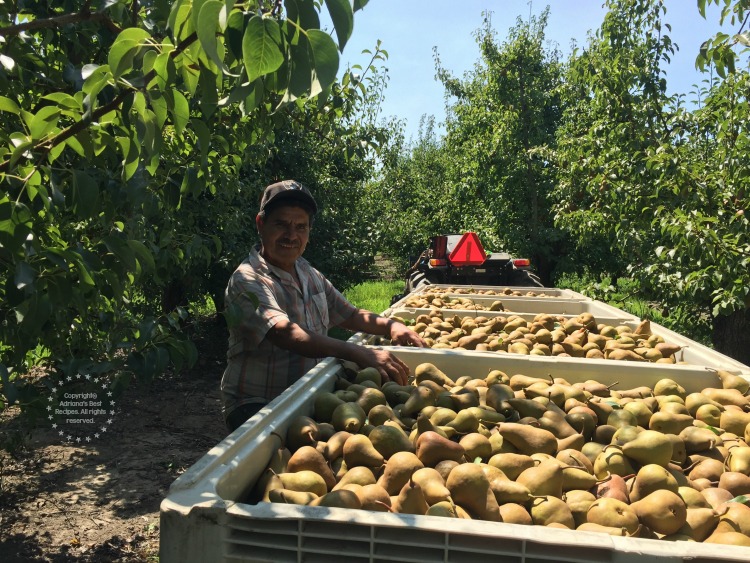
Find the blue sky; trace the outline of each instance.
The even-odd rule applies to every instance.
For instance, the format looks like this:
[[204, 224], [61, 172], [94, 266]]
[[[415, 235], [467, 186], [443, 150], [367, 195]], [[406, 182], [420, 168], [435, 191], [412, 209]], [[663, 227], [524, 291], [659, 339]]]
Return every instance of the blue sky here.
[[[565, 58], [570, 52], [571, 39], [582, 45], [586, 45], [588, 32], [598, 29], [604, 17], [603, 0], [549, 0], [545, 1], [509, 0], [372, 0], [363, 9], [355, 14], [354, 32], [341, 57], [341, 69], [346, 68], [347, 64], [366, 64], [370, 59], [361, 53], [363, 49], [373, 50], [379, 38], [389, 55], [386, 65], [390, 78], [382, 109], [382, 116], [396, 116], [406, 121], [407, 138], [416, 137], [420, 118], [423, 114], [433, 115], [438, 123], [445, 119], [444, 88], [434, 78], [433, 46], [437, 48], [443, 66], [459, 78], [479, 60], [479, 54], [473, 33], [482, 25], [482, 11], [492, 11], [492, 24], [501, 43], [509, 27], [514, 26], [518, 17], [527, 19], [530, 12], [537, 16], [547, 5], [551, 9], [546, 33], [548, 41], [556, 44]], [[718, 13], [714, 6], [704, 21], [698, 12], [696, 0], [665, 0], [667, 13], [663, 20], [672, 25], [672, 32], [667, 32], [680, 49], [667, 69], [667, 80], [670, 93], [690, 93], [692, 86], [704, 78], [693, 65], [701, 43], [719, 30]]]

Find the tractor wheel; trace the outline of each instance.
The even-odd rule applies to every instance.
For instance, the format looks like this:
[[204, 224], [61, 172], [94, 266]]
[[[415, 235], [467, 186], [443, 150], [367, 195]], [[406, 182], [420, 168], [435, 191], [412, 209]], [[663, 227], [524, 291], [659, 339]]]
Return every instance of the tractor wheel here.
[[406, 293], [410, 293], [417, 289], [426, 285], [430, 285], [432, 282], [429, 280], [424, 272], [415, 272], [407, 279], [406, 286]]

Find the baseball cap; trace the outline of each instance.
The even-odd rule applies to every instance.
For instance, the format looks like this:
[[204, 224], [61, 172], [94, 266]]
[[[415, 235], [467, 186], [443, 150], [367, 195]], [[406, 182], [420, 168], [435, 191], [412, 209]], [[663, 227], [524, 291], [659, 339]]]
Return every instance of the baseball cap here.
[[298, 182], [293, 180], [285, 180], [270, 185], [265, 188], [262, 197], [259, 211], [265, 211], [269, 206], [284, 202], [297, 202], [302, 203], [311, 208], [313, 213], [317, 213], [317, 205], [309, 190], [305, 186]]

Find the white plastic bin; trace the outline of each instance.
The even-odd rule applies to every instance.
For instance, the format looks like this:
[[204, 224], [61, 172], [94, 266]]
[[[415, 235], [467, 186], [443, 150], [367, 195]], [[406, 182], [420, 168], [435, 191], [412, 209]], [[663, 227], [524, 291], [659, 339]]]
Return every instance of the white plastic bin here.
[[[416, 563], [488, 561], [506, 563], [577, 562], [597, 563], [690, 562], [750, 561], [750, 548], [730, 546], [614, 537], [604, 534], [531, 526], [330, 508], [269, 504], [245, 504], [244, 499], [270, 460], [293, 417], [312, 414], [315, 393], [332, 389], [342, 366], [335, 360], [327, 358], [260, 412], [218, 444], [174, 482], [161, 506], [160, 563], [251, 562], [412, 562]], [[690, 393], [707, 386], [709, 375], [703, 367], [595, 361], [562, 361], [558, 359], [404, 348], [393, 351], [412, 368], [429, 360], [449, 375], [457, 374], [483, 377], [492, 369], [537, 376], [565, 377], [572, 383], [594, 378], [604, 382], [620, 381], [616, 389], [652, 384], [664, 377], [674, 378]]]

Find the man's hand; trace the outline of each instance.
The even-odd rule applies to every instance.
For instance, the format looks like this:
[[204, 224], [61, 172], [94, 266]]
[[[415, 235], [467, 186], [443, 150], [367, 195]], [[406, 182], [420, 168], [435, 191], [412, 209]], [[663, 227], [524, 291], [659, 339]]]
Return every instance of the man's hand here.
[[360, 358], [355, 361], [361, 367], [375, 367], [380, 373], [382, 378], [382, 382], [393, 381], [401, 385], [408, 384], [409, 368], [403, 361], [393, 354], [388, 351], [364, 347], [365, 346], [357, 346]]
[[405, 325], [396, 321], [390, 322], [390, 337], [393, 342], [399, 345], [422, 347], [427, 347], [426, 342], [414, 331]]

